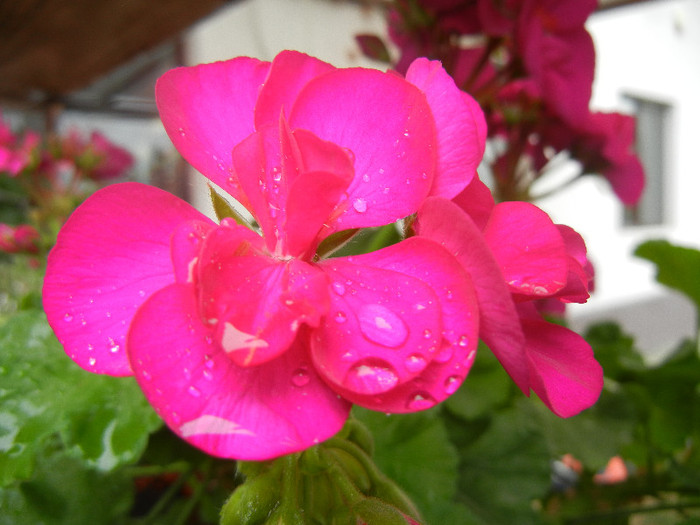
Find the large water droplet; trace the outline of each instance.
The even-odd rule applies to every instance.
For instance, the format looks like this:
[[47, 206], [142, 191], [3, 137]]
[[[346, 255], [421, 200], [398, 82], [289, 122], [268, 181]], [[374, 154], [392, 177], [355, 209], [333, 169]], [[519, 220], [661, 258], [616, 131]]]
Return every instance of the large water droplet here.
[[427, 361], [424, 357], [419, 354], [412, 354], [406, 358], [405, 362], [405, 366], [408, 371], [415, 374], [419, 373], [425, 369], [427, 365]]
[[292, 380], [293, 385], [300, 387], [306, 386], [310, 381], [310, 375], [307, 369], [302, 367], [298, 369], [293, 373]]
[[409, 399], [407, 403], [407, 408], [412, 411], [424, 410], [430, 408], [436, 404], [436, 400], [427, 392], [415, 392]]
[[343, 312], [340, 311], [336, 313], [334, 318], [337, 323], [345, 323], [347, 320], [347, 315]]
[[342, 283], [338, 282], [333, 282], [332, 284], [332, 288], [336, 294], [337, 294], [341, 296], [345, 294], [346, 290], [345, 286]]
[[96, 362], [96, 359], [93, 357], [89, 358], [89, 362], [88, 360], [90, 366], [95, 366]]
[[384, 360], [374, 358], [370, 358], [356, 363], [347, 373], [343, 383], [345, 387], [355, 392], [363, 394], [377, 394], [389, 391], [398, 383], [398, 375], [392, 366]]
[[359, 311], [358, 316], [361, 331], [366, 338], [371, 341], [390, 348], [395, 348], [401, 346], [405, 341], [408, 335], [408, 329], [399, 316], [384, 306], [376, 304], [368, 304], [361, 307]]
[[63, 318], [65, 322], [70, 322], [74, 319], [73, 318], [72, 314], [68, 313], [66, 313]]
[[365, 213], [367, 210], [367, 203], [365, 199], [361, 198], [358, 198], [354, 200], [353, 204], [353, 208], [359, 213]]
[[457, 390], [461, 384], [462, 380], [459, 376], [449, 376], [445, 381], [444, 387], [446, 394], [450, 395], [457, 391]]

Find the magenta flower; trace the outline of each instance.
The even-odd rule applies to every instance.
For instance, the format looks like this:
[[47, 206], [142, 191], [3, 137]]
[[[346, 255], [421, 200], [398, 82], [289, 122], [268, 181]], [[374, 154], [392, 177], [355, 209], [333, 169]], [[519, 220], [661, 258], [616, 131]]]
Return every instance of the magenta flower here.
[[438, 63], [416, 60], [405, 76], [364, 69], [337, 69], [310, 56], [283, 51], [271, 64], [248, 58], [172, 70], [159, 79], [155, 93], [164, 126], [179, 151], [194, 166], [252, 212], [260, 232], [225, 218], [217, 225], [183, 201], [160, 190], [135, 183], [115, 184], [95, 193], [67, 220], [49, 257], [44, 289], [44, 304], [48, 319], [68, 354], [85, 370], [114, 375], [134, 374], [145, 395], [172, 430], [191, 443], [216, 456], [260, 460], [304, 449], [337, 433], [353, 403], [387, 412], [408, 412], [428, 408], [454, 392], [469, 370], [477, 343], [479, 314], [472, 282], [457, 260], [437, 242], [417, 236], [376, 252], [352, 257], [320, 258], [316, 254], [319, 243], [337, 231], [388, 224], [416, 212], [428, 195], [452, 199], [470, 182], [483, 152], [485, 129], [478, 105], [459, 91]]
[[89, 177], [95, 180], [104, 180], [119, 177], [123, 175], [133, 166], [134, 162], [133, 156], [126, 150], [116, 145], [110, 141], [102, 134], [98, 132], [92, 132], [88, 146], [93, 153], [97, 158], [95, 167], [88, 173]]
[[641, 198], [645, 183], [644, 169], [634, 150], [635, 140], [635, 117], [618, 113], [612, 113], [592, 112], [579, 131], [574, 143], [573, 149], [582, 162], [584, 169], [590, 172], [602, 174], [610, 183], [614, 192], [624, 204], [630, 206], [636, 204]]
[[418, 214], [417, 229], [419, 235], [441, 242], [460, 262], [474, 282], [481, 316], [480, 336], [493, 352], [517, 385], [527, 396], [532, 389], [552, 411], [561, 417], [569, 417], [592, 405], [602, 391], [603, 375], [590, 347], [579, 335], [561, 326], [544, 321], [536, 310], [535, 301], [546, 299], [568, 302], [585, 302], [588, 297], [588, 287], [592, 277], [592, 269], [585, 256], [585, 246], [579, 235], [569, 228], [553, 224], [547, 215], [532, 204], [521, 202], [506, 202], [494, 205], [488, 189], [477, 179], [451, 203], [439, 198], [428, 199]]
[[574, 125], [579, 124], [587, 118], [595, 65], [595, 53], [593, 41], [584, 24], [589, 15], [595, 10], [597, 0], [525, 0], [518, 15], [516, 38], [527, 73], [536, 82], [547, 105], [552, 112], [568, 123]]

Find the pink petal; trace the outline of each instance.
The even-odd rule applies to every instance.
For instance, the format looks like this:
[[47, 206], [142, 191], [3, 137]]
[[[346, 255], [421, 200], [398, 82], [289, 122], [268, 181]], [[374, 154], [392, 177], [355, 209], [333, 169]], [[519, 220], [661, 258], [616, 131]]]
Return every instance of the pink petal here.
[[333, 66], [318, 59], [296, 51], [287, 50], [279, 53], [273, 60], [271, 64], [268, 77], [261, 89], [255, 109], [255, 128], [260, 129], [267, 124], [276, 125], [282, 113], [289, 115], [294, 102], [300, 92], [310, 80], [335, 69]]
[[92, 195], [70, 217], [59, 234], [56, 245], [49, 255], [43, 290], [43, 303], [49, 322], [68, 354], [80, 366], [92, 372], [128, 376], [131, 372], [124, 348], [126, 335], [135, 312], [151, 294], [175, 280], [170, 253], [170, 236], [179, 224], [194, 220], [209, 221], [205, 217], [185, 202], [159, 189], [136, 183], [110, 185]]
[[213, 340], [209, 331], [199, 320], [194, 287], [177, 284], [168, 287], [153, 295], [138, 312], [129, 335], [129, 354], [137, 380], [149, 401], [172, 430], [190, 443], [215, 456], [248, 460], [265, 460], [304, 449], [330, 437], [340, 430], [349, 412], [350, 404], [329, 389], [312, 368], [302, 339], [297, 340], [283, 355], [264, 365], [245, 368], [237, 367]]
[[[250, 136], [233, 149], [233, 162], [242, 191], [246, 194], [250, 209], [262, 228], [268, 250], [280, 256], [298, 256], [307, 254], [312, 256], [324, 224], [328, 224], [331, 214], [338, 204], [353, 176], [352, 161], [345, 150], [331, 143], [323, 141], [306, 130], [290, 130], [282, 117], [276, 126], [267, 125]], [[309, 207], [309, 202], [313, 202], [315, 206]]]
[[415, 226], [418, 234], [443, 245], [449, 252], [455, 256], [472, 280], [475, 288], [480, 310], [480, 336], [494, 353], [510, 376], [525, 394], [529, 393], [527, 362], [524, 350], [524, 336], [520, 327], [520, 321], [509, 291], [493, 254], [476, 225], [457, 205], [445, 199], [430, 197], [419, 210]]
[[440, 348], [441, 340], [440, 306], [435, 291], [424, 281], [402, 272], [383, 268], [389, 263], [382, 258], [388, 257], [390, 262], [402, 257], [409, 257], [413, 250], [400, 244], [358, 257], [330, 259], [319, 263], [331, 282], [330, 308], [327, 317], [318, 329], [314, 330], [311, 339], [311, 354], [316, 367], [333, 387], [356, 396], [370, 396], [382, 394], [420, 375]]
[[537, 320], [523, 319], [523, 329], [527, 339], [527, 353], [530, 364], [531, 386], [534, 391], [553, 412], [561, 417], [570, 417], [591, 406], [597, 401], [603, 386], [603, 372], [590, 347], [579, 335], [562, 326]]
[[[398, 381], [395, 387], [385, 392], [373, 393], [368, 395], [335, 383], [333, 388], [346, 398], [364, 407], [385, 412], [402, 413], [426, 409], [442, 401], [457, 390], [470, 369], [478, 342], [478, 305], [471, 281], [454, 257], [439, 245], [423, 238], [413, 237], [390, 247], [362, 257], [377, 268], [396, 272], [397, 278], [390, 283], [399, 283], [403, 276], [409, 276], [430, 287], [436, 296], [441, 320], [440, 336], [430, 328], [423, 329], [422, 338], [431, 341], [426, 353], [419, 351], [423, 346], [409, 347], [408, 340], [403, 355], [404, 363], [386, 360], [398, 369], [405, 368], [416, 376], [406, 381]], [[417, 319], [406, 316], [408, 332], [421, 332]], [[387, 366], [380, 377], [388, 376], [390, 370]], [[330, 348], [319, 348], [318, 352], [331, 352]], [[419, 312], [418, 307], [429, 304], [417, 303], [414, 308]], [[395, 292], [395, 288], [391, 285], [390, 292]], [[356, 349], [359, 344], [348, 348]], [[371, 365], [365, 370], [371, 372]]]
[[430, 61], [425, 58], [419, 58], [412, 63], [406, 74], [406, 80], [416, 86], [425, 94], [434, 118], [437, 132], [437, 169], [430, 194], [451, 199], [461, 192], [474, 177], [484, 152], [486, 131], [486, 122], [481, 108], [473, 98], [460, 90], [438, 61]]
[[301, 92], [294, 105], [289, 121], [292, 128], [302, 128], [310, 131], [320, 138], [348, 149], [355, 157], [355, 177], [348, 190], [348, 208], [334, 223], [337, 230], [388, 224], [415, 212], [431, 188], [434, 173], [436, 136], [432, 114], [424, 96], [417, 88], [396, 75], [365, 69], [340, 69], [312, 79]]
[[208, 236], [201, 252], [197, 272], [197, 281], [200, 305], [200, 315], [215, 328], [216, 339], [234, 362], [240, 366], [254, 366], [272, 360], [286, 351], [296, 337], [302, 322], [316, 326], [328, 307], [328, 285], [324, 273], [309, 264], [295, 259], [279, 260], [268, 256], [261, 246], [261, 239], [245, 228], [235, 225], [220, 227]]
[[490, 190], [478, 177], [475, 177], [467, 187], [452, 200], [456, 204], [464, 211], [468, 213], [471, 218], [481, 231], [484, 229], [490, 217], [495, 204], [494, 199]]
[[547, 214], [532, 204], [524, 202], [503, 202], [495, 206], [490, 219], [484, 231], [484, 237], [499, 265], [505, 279], [513, 293], [534, 297], [544, 297], [552, 295], [565, 286], [568, 274], [568, 259], [565, 245], [560, 233]]
[[163, 124], [170, 138], [177, 149], [190, 164], [238, 200], [240, 191], [232, 171], [231, 152], [234, 146], [254, 131], [254, 109], [259, 91], [265, 80], [270, 64], [250, 58], [240, 57], [228, 61], [174, 69], [165, 73], [156, 83], [156, 99]]

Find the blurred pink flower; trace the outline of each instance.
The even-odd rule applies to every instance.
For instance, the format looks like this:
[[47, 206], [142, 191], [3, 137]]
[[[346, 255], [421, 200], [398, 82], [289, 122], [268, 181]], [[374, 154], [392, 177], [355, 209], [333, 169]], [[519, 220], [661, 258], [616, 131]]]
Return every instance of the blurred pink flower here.
[[248, 58], [172, 70], [159, 79], [155, 93], [164, 126], [180, 153], [196, 168], [248, 208], [261, 229], [260, 234], [226, 218], [218, 225], [175, 196], [137, 183], [114, 184], [92, 195], [67, 221], [48, 260], [43, 296], [48, 319], [70, 357], [86, 370], [114, 375], [134, 375], [149, 401], [176, 434], [213, 455], [243, 459], [265, 459], [303, 449], [335, 434], [345, 422], [351, 403], [386, 412], [409, 412], [428, 408], [456, 391], [470, 368], [478, 338], [479, 314], [472, 282], [457, 260], [437, 242], [418, 236], [369, 254], [317, 260], [316, 247], [336, 231], [389, 224], [414, 213], [430, 194], [445, 200], [459, 194], [474, 176], [483, 151], [486, 130], [480, 110], [471, 98], [460, 92], [439, 64], [422, 59], [411, 65], [405, 78], [368, 69], [338, 69], [301, 53], [283, 52], [270, 63]]
[[99, 132], [92, 132], [88, 146], [97, 158], [95, 166], [88, 174], [91, 179], [98, 180], [104, 180], [119, 177], [123, 175], [133, 166], [134, 162], [133, 156], [125, 149], [115, 145]]
[[12, 226], [4, 223], [0, 223], [0, 251], [8, 253], [24, 253], [33, 254], [38, 252], [38, 248], [39, 234], [33, 226], [24, 224], [16, 226]]

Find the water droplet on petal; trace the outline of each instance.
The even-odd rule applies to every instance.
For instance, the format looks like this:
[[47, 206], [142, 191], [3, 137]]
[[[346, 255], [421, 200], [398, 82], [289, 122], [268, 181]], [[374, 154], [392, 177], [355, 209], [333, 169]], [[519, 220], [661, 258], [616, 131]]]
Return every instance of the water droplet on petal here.
[[423, 337], [426, 339], [428, 339], [432, 336], [432, 332], [428, 329], [425, 329], [423, 333]]
[[422, 356], [418, 354], [412, 354], [406, 358], [405, 363], [406, 369], [411, 373], [419, 373], [424, 370], [427, 365], [426, 359]]
[[90, 358], [89, 359], [89, 365], [91, 366], [95, 366], [96, 362], [96, 359], [92, 357]]
[[73, 320], [73, 316], [69, 313], [66, 313], [64, 316], [64, 321], [67, 322], [71, 322]]
[[185, 137], [186, 135], [186, 133], [184, 129], [183, 128], [179, 128], [179, 130], [178, 130], [181, 137]]
[[412, 411], [424, 410], [430, 408], [436, 404], [436, 400], [427, 392], [415, 392], [409, 399], [407, 403], [407, 408]]
[[345, 323], [347, 320], [347, 316], [344, 312], [340, 312], [340, 311], [336, 313], [335, 317], [335, 321], [338, 323]]
[[457, 391], [462, 382], [461, 377], [457, 376], [449, 376], [445, 381], [444, 385], [446, 394], [450, 395]]
[[374, 358], [370, 358], [356, 363], [348, 372], [343, 382], [345, 387], [355, 392], [363, 394], [377, 394], [389, 391], [398, 383], [398, 375], [392, 366], [387, 362], [383, 360]]
[[299, 368], [293, 373], [292, 380], [293, 385], [300, 387], [306, 386], [310, 381], [310, 376], [308, 370], [304, 368]]
[[151, 381], [152, 379], [152, 378], [151, 374], [147, 371], [143, 370], [145, 371], [142, 371], [142, 377], [147, 381]]
[[202, 371], [202, 374], [204, 378], [210, 381], [213, 379], [213, 375], [211, 371], [206, 369]]
[[338, 282], [332, 282], [332, 287], [335, 293], [340, 296], [344, 295], [346, 291], [345, 287], [342, 283]]
[[354, 200], [353, 204], [353, 208], [359, 213], [365, 213], [367, 210], [367, 202], [362, 198], [358, 198]]
[[120, 350], [120, 346], [111, 338], [109, 338], [109, 342], [110, 348], [109, 347], [110, 352], [115, 353], [119, 351]]
[[467, 347], [469, 343], [469, 339], [466, 335], [462, 335], [460, 338], [458, 343], [460, 347]]
[[362, 180], [367, 183], [370, 182], [371, 179], [369, 174], [365, 173], [362, 177]]
[[375, 304], [368, 304], [361, 307], [358, 314], [358, 318], [360, 323], [360, 330], [367, 339], [386, 347], [393, 348], [401, 346], [405, 341], [408, 336], [408, 329], [405, 324], [399, 316], [384, 306]]
[[199, 397], [201, 396], [201, 392], [195, 387], [194, 386], [190, 386], [188, 389], [188, 393], [194, 397]]

